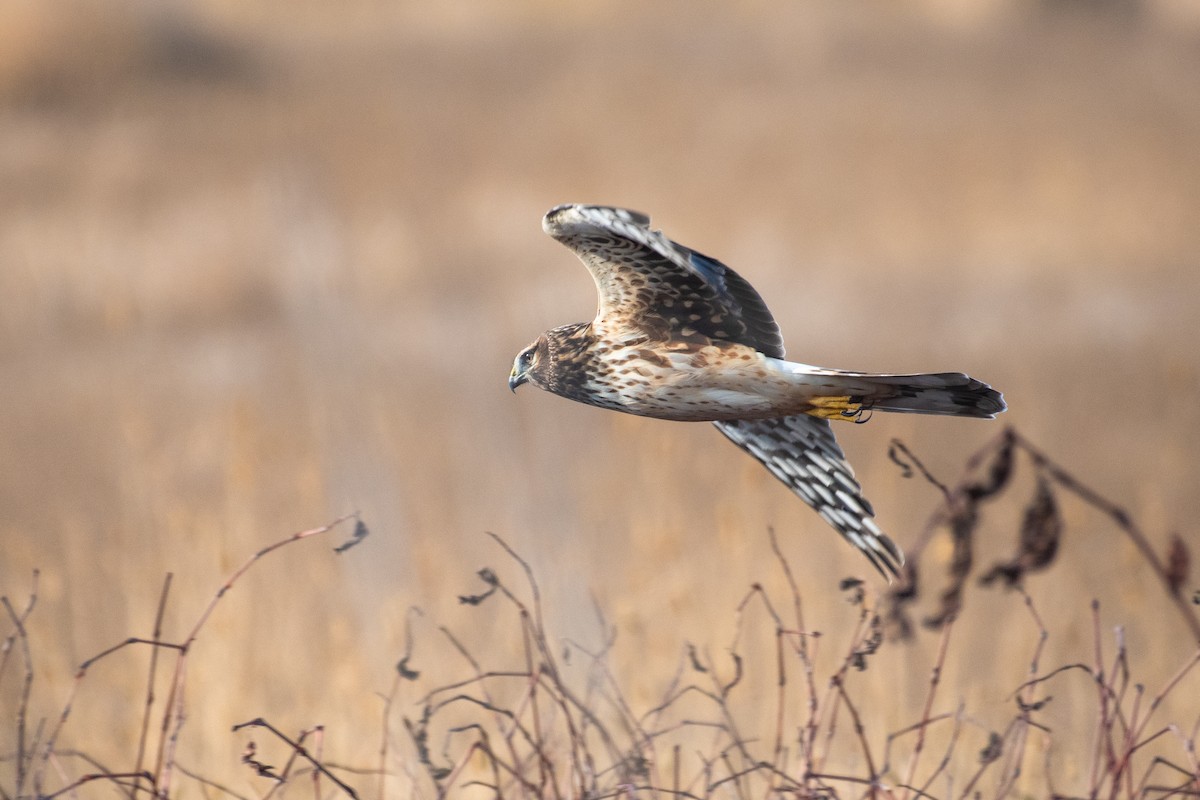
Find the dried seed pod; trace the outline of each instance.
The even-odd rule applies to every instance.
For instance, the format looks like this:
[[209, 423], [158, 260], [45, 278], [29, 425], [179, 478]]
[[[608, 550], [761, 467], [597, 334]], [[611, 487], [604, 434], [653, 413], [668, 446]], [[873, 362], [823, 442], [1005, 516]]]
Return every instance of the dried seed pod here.
[[1011, 560], [998, 563], [979, 579], [982, 584], [986, 585], [1002, 578], [1008, 586], [1013, 586], [1022, 582], [1026, 574], [1044, 569], [1052, 563], [1057, 553], [1061, 539], [1063, 524], [1052, 485], [1046, 477], [1039, 474], [1035, 496], [1025, 510], [1019, 541], [1018, 553]]
[[1173, 534], [1168, 550], [1166, 560], [1166, 577], [1171, 592], [1177, 597], [1181, 594], [1190, 573], [1190, 553], [1182, 539], [1178, 534]]

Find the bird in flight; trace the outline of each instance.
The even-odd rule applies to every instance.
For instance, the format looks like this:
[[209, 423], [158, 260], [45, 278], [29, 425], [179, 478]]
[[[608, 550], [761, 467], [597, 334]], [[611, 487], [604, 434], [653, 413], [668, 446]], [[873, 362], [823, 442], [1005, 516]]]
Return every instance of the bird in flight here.
[[514, 391], [525, 382], [577, 402], [638, 415], [676, 421], [709, 421], [798, 495], [890, 579], [903, 563], [903, 552], [881, 529], [831, 429], [830, 420], [862, 421], [868, 412], [880, 411], [992, 418], [1007, 407], [1000, 393], [963, 373], [881, 374], [822, 368], [784, 360], [783, 337], [768, 308], [750, 284], [723, 263], [674, 242], [650, 227], [649, 216], [625, 209], [587, 205], [560, 205], [547, 212], [542, 226], [549, 235], [575, 252], [590, 272], [598, 288], [599, 304], [595, 320], [549, 329], [516, 356], [507, 384]]

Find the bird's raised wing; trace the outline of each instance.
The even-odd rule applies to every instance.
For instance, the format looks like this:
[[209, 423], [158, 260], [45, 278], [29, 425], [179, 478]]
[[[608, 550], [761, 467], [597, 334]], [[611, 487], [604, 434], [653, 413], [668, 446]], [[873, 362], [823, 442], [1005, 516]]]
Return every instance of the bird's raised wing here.
[[649, 217], [637, 212], [611, 207], [583, 205], [561, 205], [548, 212], [543, 221], [544, 231], [576, 253], [593, 276], [599, 291], [599, 306], [595, 325], [610, 335], [641, 332], [663, 340], [694, 334], [751, 346], [769, 356], [782, 359], [784, 351], [781, 333], [766, 305], [751, 285], [722, 263], [676, 243], [649, 227]]
[[783, 418], [718, 422], [714, 423], [729, 439], [759, 460], [773, 474], [814, 509], [847, 540], [864, 553], [874, 566], [888, 579], [896, 575], [904, 560], [902, 552], [881, 530], [873, 519], [874, 513], [832, 433], [829, 420], [802, 414]]

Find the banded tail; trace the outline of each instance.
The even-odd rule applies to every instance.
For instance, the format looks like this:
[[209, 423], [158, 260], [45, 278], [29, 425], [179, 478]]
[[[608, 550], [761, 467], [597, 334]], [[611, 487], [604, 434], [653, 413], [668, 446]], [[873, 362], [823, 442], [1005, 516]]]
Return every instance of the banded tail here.
[[817, 368], [798, 364], [788, 364], [789, 371], [804, 376], [803, 383], [810, 390], [819, 388], [819, 395], [814, 403], [816, 416], [831, 418], [856, 416], [859, 412], [873, 410], [890, 412], [956, 416], [991, 419], [1007, 408], [1002, 395], [987, 384], [961, 373], [876, 374]]

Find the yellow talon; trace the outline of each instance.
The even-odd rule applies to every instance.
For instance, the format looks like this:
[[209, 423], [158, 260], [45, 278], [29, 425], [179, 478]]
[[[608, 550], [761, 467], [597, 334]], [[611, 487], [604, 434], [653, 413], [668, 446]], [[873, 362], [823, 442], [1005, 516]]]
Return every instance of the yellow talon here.
[[863, 412], [862, 402], [851, 402], [851, 396], [838, 396], [836, 397], [824, 397], [814, 398], [811, 402], [812, 409], [806, 412], [812, 416], [828, 419], [839, 419], [845, 421], [853, 421]]

